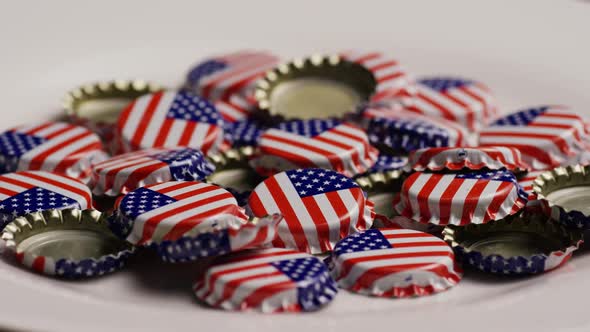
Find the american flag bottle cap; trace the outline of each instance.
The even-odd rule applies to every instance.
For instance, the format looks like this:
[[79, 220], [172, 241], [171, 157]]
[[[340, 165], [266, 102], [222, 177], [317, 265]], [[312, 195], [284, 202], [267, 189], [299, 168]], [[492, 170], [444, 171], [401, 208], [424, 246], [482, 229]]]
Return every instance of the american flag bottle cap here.
[[299, 168], [316, 167], [333, 170], [348, 176], [352, 176], [363, 173], [373, 166], [378, 158], [378, 150], [369, 144], [367, 134], [360, 128], [353, 124], [333, 119], [310, 119], [306, 120], [292, 120], [279, 123], [276, 127], [266, 130], [260, 138], [257, 152], [250, 163], [256, 171], [263, 175], [271, 175], [281, 171]]
[[86, 209], [92, 207], [92, 195], [88, 187], [78, 180], [66, 176], [44, 171], [23, 171], [0, 175], [0, 230], [7, 224], [17, 217], [36, 212], [52, 209], [64, 209], [73, 208]]
[[523, 161], [519, 150], [513, 147], [491, 146], [489, 147], [454, 147], [426, 148], [410, 152], [408, 164], [406, 170], [423, 171], [450, 171], [473, 170], [488, 169], [493, 170], [506, 169], [516, 173], [526, 172], [529, 166]]
[[337, 243], [331, 257], [330, 268], [333, 277], [341, 288], [365, 295], [385, 297], [407, 297], [428, 295], [446, 290], [457, 284], [462, 279], [462, 270], [455, 262], [453, 250], [442, 240], [430, 234], [414, 230], [395, 228], [370, 229], [369, 230], [351, 235]]
[[188, 73], [185, 86], [191, 91], [213, 102], [225, 121], [232, 122], [248, 119], [257, 108], [254, 93], [256, 81], [263, 76], [269, 70], [276, 66], [280, 60], [277, 56], [265, 51], [241, 50], [232, 53], [217, 55], [195, 65]]
[[62, 102], [66, 114], [72, 122], [87, 127], [99, 135], [108, 146], [111, 143], [114, 136], [115, 125], [119, 114], [127, 104], [142, 95], [158, 91], [163, 89], [159, 85], [149, 82], [141, 80], [113, 80], [86, 84], [75, 88], [67, 93]]
[[319, 258], [302, 252], [278, 248], [248, 250], [216, 258], [201, 277], [195, 282], [193, 289], [197, 298], [210, 306], [227, 310], [247, 310], [267, 313], [313, 311], [320, 309], [332, 301], [337, 293], [337, 288], [325, 265]]
[[75, 209], [57, 210], [53, 209], [40, 212], [34, 212], [14, 219], [2, 232], [2, 240], [8, 253], [13, 254], [18, 262], [36, 272], [61, 278], [74, 279], [95, 277], [110, 273], [123, 267], [128, 257], [134, 252], [134, 248], [129, 244], [117, 238], [110, 230], [106, 221], [106, 216], [98, 211], [89, 209], [83, 210]]
[[413, 95], [409, 95], [403, 91], [395, 98], [403, 104], [407, 110], [421, 114], [430, 117], [440, 117], [459, 124], [473, 131], [478, 131], [490, 121], [498, 116], [498, 110], [495, 99], [489, 88], [482, 83], [473, 80], [455, 77], [425, 77], [417, 80]]
[[100, 139], [96, 134], [81, 126], [60, 122], [42, 122], [16, 127], [0, 134], [0, 173], [31, 170], [35, 171], [39, 170], [62, 174], [79, 179], [85, 182], [89, 180], [92, 164], [107, 159], [107, 154], [102, 150], [103, 146]]
[[[153, 246], [160, 250], [184, 250], [177, 256], [169, 252], [169, 257], [176, 261], [193, 260], [197, 258], [214, 255], [270, 242], [274, 237], [274, 226], [267, 223], [258, 223], [251, 227], [248, 218], [231, 193], [224, 189], [215, 185], [196, 181], [171, 181], [138, 188], [130, 192], [116, 203], [116, 211], [111, 221], [113, 231], [133, 244], [143, 246]], [[216, 241], [216, 247], [205, 248], [194, 245], [204, 239], [212, 243]], [[178, 248], [179, 243], [188, 247]]]
[[546, 207], [553, 219], [560, 222], [569, 228], [582, 229], [590, 229], [590, 209], [588, 203], [588, 187], [590, 184], [590, 165], [574, 165], [572, 166], [560, 167], [540, 173], [532, 183], [532, 188], [538, 199]]
[[374, 226], [381, 226], [388, 223], [390, 219], [396, 214], [391, 203], [395, 195], [399, 193], [405, 174], [403, 170], [408, 161], [407, 157], [388, 152], [380, 152], [376, 163], [366, 173], [356, 176], [354, 179], [367, 194], [368, 199], [374, 203], [375, 217], [375, 222]]
[[384, 222], [382, 227], [376, 227], [379, 228], [399, 228], [413, 230], [428, 233], [438, 237], [442, 238], [442, 232], [445, 226], [436, 225], [432, 224], [426, 224], [417, 222], [409, 218], [397, 215], [391, 218]]
[[524, 161], [535, 170], [543, 170], [567, 164], [570, 160], [589, 149], [588, 134], [585, 120], [573, 111], [564, 106], [539, 106], [518, 111], [498, 119], [481, 131], [479, 140], [480, 146], [505, 146], [517, 148], [521, 153]]
[[196, 181], [203, 180], [214, 172], [215, 168], [211, 162], [207, 160], [199, 150], [181, 147], [173, 148], [153, 148], [122, 154], [93, 165], [91, 185], [94, 194], [100, 196], [117, 196], [146, 185], [170, 181]]
[[443, 232], [445, 241], [453, 247], [458, 261], [465, 265], [490, 273], [506, 275], [522, 275], [542, 273], [560, 267], [570, 259], [572, 254], [583, 242], [582, 232], [578, 230], [570, 230], [543, 214], [519, 214], [482, 225], [468, 225], [464, 227], [447, 226]]
[[285, 119], [303, 119], [341, 117], [355, 112], [370, 100], [371, 96], [376, 92], [378, 83], [373, 73], [361, 64], [345, 60], [336, 55], [315, 55], [305, 58], [297, 59], [279, 66], [268, 72], [264, 78], [258, 81], [255, 96], [258, 102], [258, 107], [269, 115]]
[[206, 156], [217, 152], [223, 141], [223, 122], [215, 106], [208, 101], [187, 91], [161, 91], [140, 97], [133, 101], [122, 111], [118, 119], [116, 134], [116, 152], [121, 153], [157, 147], [162, 148], [182, 146], [201, 150]]
[[475, 142], [474, 136], [463, 126], [458, 123], [447, 120], [443, 118], [439, 118], [417, 114], [413, 112], [384, 104], [372, 105], [363, 112], [363, 121], [367, 130], [371, 144], [379, 147], [384, 146], [400, 152], [410, 152], [417, 149], [432, 147], [450, 147], [473, 146]]
[[373, 203], [367, 199], [362, 189], [351, 179], [333, 171], [322, 169], [299, 169], [279, 173], [266, 179], [254, 189], [249, 199], [249, 208], [256, 217], [274, 213], [281, 213], [285, 219], [278, 225], [278, 235], [271, 244], [276, 247], [295, 249], [315, 254], [330, 251], [333, 247], [342, 237], [370, 228], [374, 218]]
[[528, 195], [517, 182], [516, 178], [511, 172], [504, 170], [498, 171], [477, 171], [449, 174], [417, 172], [410, 175], [403, 183], [400, 196], [394, 199], [395, 210], [401, 215], [423, 223], [431, 223], [437, 225], [456, 225], [481, 224], [494, 220], [498, 220], [517, 213], [526, 205]]

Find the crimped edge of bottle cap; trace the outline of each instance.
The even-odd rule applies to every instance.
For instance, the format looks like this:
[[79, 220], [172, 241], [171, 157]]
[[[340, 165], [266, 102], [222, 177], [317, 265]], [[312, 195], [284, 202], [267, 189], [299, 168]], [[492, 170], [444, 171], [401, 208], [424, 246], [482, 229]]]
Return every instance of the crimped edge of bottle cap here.
[[[120, 249], [111, 253], [98, 258], [71, 259], [63, 257], [50, 257], [54, 263], [63, 259], [69, 266], [77, 266], [86, 260], [96, 264], [109, 260], [118, 264], [110, 271], [97, 271], [96, 275], [112, 272], [124, 265], [124, 261], [135, 251], [135, 247], [128, 243], [119, 239], [109, 228], [106, 214], [94, 209], [66, 209], [60, 210], [54, 209], [30, 213], [16, 218], [3, 229], [1, 237], [6, 252], [13, 253], [21, 263], [38, 272], [46, 274], [69, 278], [78, 278], [87, 276], [77, 273], [66, 275], [56, 269], [39, 269], [33, 265], [36, 258], [43, 256], [16, 249], [18, 245], [30, 237], [46, 232], [58, 230], [91, 230], [102, 234], [106, 237], [110, 237], [114, 240], [120, 242]], [[44, 256], [46, 262], [48, 256]]]
[[71, 117], [86, 118], [79, 115], [79, 108], [82, 103], [86, 101], [115, 98], [128, 98], [132, 100], [142, 95], [159, 91], [163, 89], [160, 85], [142, 80], [112, 80], [85, 84], [80, 86], [67, 92], [62, 101], [62, 105], [66, 114]]
[[[547, 202], [551, 208], [556, 207], [567, 213], [577, 211], [560, 206], [551, 200], [547, 199], [547, 195], [556, 190], [582, 185], [586, 185], [590, 186], [590, 165], [570, 165], [572, 166], [558, 167], [542, 173], [533, 181], [533, 192], [536, 193], [538, 198], [547, 201]], [[583, 214], [587, 217], [590, 218], [590, 214]]]
[[[367, 102], [371, 96], [376, 92], [377, 82], [372, 72], [362, 65], [357, 63], [346, 60], [337, 55], [316, 55], [297, 59], [282, 64], [267, 72], [265, 76], [258, 81], [254, 95], [259, 109], [267, 112], [272, 116], [279, 116], [281, 120], [295, 118], [286, 114], [282, 114], [271, 108], [270, 97], [275, 87], [286, 81], [307, 77], [312, 77], [332, 79], [336, 81], [346, 83], [357, 90], [363, 101]], [[350, 110], [351, 113], [356, 110]], [[364, 105], [357, 105], [361, 107]]]
[[[510, 216], [503, 219], [497, 220], [484, 224], [471, 224], [463, 226], [451, 225], [447, 225], [442, 232], [443, 238], [453, 249], [459, 258], [465, 264], [470, 265], [485, 271], [498, 274], [516, 274], [503, 268], [486, 271], [480, 267], [473, 264], [469, 261], [473, 254], [481, 254], [482, 260], [490, 259], [500, 265], [509, 264], [509, 259], [521, 259], [528, 263], [538, 258], [542, 258], [546, 259], [554, 255], [559, 256], [567, 255], [578, 249], [583, 242], [583, 235], [581, 231], [568, 229], [562, 225], [541, 213], [522, 213]], [[509, 257], [505, 257], [501, 255], [489, 254], [485, 255], [478, 251], [464, 246], [469, 237], [483, 238], [488, 234], [494, 232], [535, 233], [545, 237], [552, 236], [559, 236], [561, 241], [568, 244], [558, 249], [548, 252], [541, 252], [531, 255], [514, 255]], [[528, 274], [548, 271], [544, 271], [515, 273], [518, 274]], [[561, 264], [550, 268], [553, 269], [559, 267]]]

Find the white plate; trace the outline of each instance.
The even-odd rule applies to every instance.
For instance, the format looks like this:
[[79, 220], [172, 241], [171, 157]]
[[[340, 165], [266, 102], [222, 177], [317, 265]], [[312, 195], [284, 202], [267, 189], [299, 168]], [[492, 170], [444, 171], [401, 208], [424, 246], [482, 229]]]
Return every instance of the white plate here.
[[[54, 117], [59, 114], [59, 101], [65, 91], [78, 84], [101, 79], [141, 77], [169, 84], [179, 84], [190, 64], [204, 56], [221, 51], [245, 47], [274, 49], [284, 56], [302, 55], [317, 50], [333, 50], [354, 47], [390, 51], [417, 74], [442, 73], [457, 74], [482, 80], [493, 87], [505, 112], [517, 107], [550, 103], [567, 104], [590, 116], [590, 49], [588, 45], [590, 6], [586, 1], [448, 1], [426, 2], [362, 1], [352, 4], [341, 1], [245, 1], [233, 3], [194, 1], [187, 5], [165, 1], [152, 4], [104, 0], [84, 3], [80, 1], [12, 2], [0, 12], [0, 78], [2, 129], [24, 122]], [[195, 267], [167, 265], [148, 260], [137, 262], [128, 270], [111, 276], [87, 282], [61, 282], [33, 274], [0, 261], [0, 327], [28, 330], [59, 331], [102, 331], [115, 329], [221, 331], [298, 331], [425, 330], [482, 331], [486, 330], [551, 331], [588, 331], [590, 320], [588, 315], [587, 282], [590, 271], [590, 255], [579, 251], [565, 268], [538, 277], [514, 280], [500, 280], [477, 274], [467, 274], [460, 284], [448, 292], [424, 298], [401, 300], [374, 299], [341, 292], [330, 306], [314, 314], [296, 315], [268, 315], [229, 313], [203, 308], [196, 304], [190, 290]]]

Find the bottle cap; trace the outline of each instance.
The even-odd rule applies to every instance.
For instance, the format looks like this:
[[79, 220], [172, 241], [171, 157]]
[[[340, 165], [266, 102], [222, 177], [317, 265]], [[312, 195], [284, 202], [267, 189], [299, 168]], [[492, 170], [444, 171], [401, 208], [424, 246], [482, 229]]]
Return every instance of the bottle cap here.
[[569, 230], [542, 214], [521, 214], [481, 225], [468, 225], [464, 227], [447, 226], [443, 232], [444, 238], [453, 248], [459, 262], [489, 273], [512, 275], [534, 274], [545, 272], [556, 268], [566, 263], [582, 242], [582, 233], [576, 230]]
[[337, 288], [324, 263], [318, 258], [308, 254], [291, 250], [276, 248], [249, 250], [217, 258], [209, 266], [204, 275], [195, 282], [193, 289], [197, 298], [210, 306], [227, 310], [254, 310], [266, 313], [285, 312], [315, 311], [331, 302], [337, 293]]
[[121, 153], [157, 147], [172, 147], [183, 146], [201, 150], [206, 156], [218, 151], [223, 140], [223, 133], [222, 120], [216, 108], [209, 102], [202, 98], [185, 91], [163, 91], [140, 97], [127, 106], [120, 115], [117, 125], [117, 152]]
[[102, 150], [103, 146], [99, 137], [89, 130], [83, 127], [61, 122], [42, 122], [16, 127], [0, 134], [0, 173], [4, 173], [29, 170], [34, 171], [39, 170], [62, 174], [87, 182], [90, 176], [91, 164], [107, 159], [107, 154]]
[[414, 230], [391, 228], [382, 229], [373, 229], [350, 235], [337, 243], [331, 257], [330, 268], [333, 277], [340, 287], [361, 294], [384, 297], [407, 297], [428, 295], [446, 290], [457, 284], [462, 279], [462, 269], [455, 263], [453, 250], [442, 240], [432, 235]]
[[189, 71], [186, 81], [186, 87], [194, 93], [213, 102], [225, 121], [232, 122], [249, 118], [256, 109], [256, 101], [253, 97], [257, 80], [279, 63], [280, 59], [276, 56], [268, 52], [262, 51], [243, 50], [227, 54], [217, 55], [197, 64]]
[[457, 123], [473, 131], [477, 131], [481, 130], [483, 126], [498, 115], [496, 101], [489, 88], [485, 85], [476, 81], [454, 77], [425, 77], [417, 80], [415, 87], [416, 92], [409, 98], [402, 98], [402, 101], [408, 110], [428, 116], [440, 117]]
[[127, 243], [120, 240], [109, 230], [105, 215], [95, 210], [83, 210], [75, 209], [57, 210], [53, 209], [40, 212], [35, 212], [16, 218], [3, 230], [2, 239], [5, 243], [7, 251], [15, 255], [17, 261], [36, 272], [63, 278], [85, 278], [103, 275], [121, 268], [135, 249]]
[[348, 176], [352, 176], [363, 173], [375, 163], [379, 152], [369, 144], [367, 134], [360, 128], [352, 124], [332, 119], [311, 119], [307, 120], [293, 120], [280, 123], [277, 127], [266, 130], [259, 139], [258, 152], [250, 163], [256, 171], [262, 175], [271, 175], [281, 171], [299, 168], [316, 167], [334, 170]]
[[113, 80], [83, 85], [72, 90], [67, 93], [63, 100], [63, 106], [67, 115], [74, 123], [85, 126], [100, 136], [107, 145], [113, 140], [115, 127], [119, 114], [128, 103], [145, 94], [156, 92], [163, 89], [155, 84], [141, 80]]
[[397, 151], [404, 152], [410, 152], [417, 149], [432, 147], [444, 147], [473, 146], [474, 144], [472, 135], [468, 132], [466, 128], [458, 124], [442, 118], [429, 117], [412, 112], [385, 105], [374, 105], [362, 112], [371, 144], [379, 147], [386, 146]]
[[523, 162], [519, 149], [508, 147], [491, 147], [459, 148], [443, 147], [441, 148], [427, 148], [414, 151], [410, 153], [407, 170], [423, 171], [427, 170], [434, 171], [450, 170], [451, 171], [488, 169], [493, 170], [506, 169], [516, 173], [526, 172], [528, 165]]
[[510, 171], [500, 171], [476, 171], [465, 173], [448, 174], [416, 172], [410, 175], [403, 183], [400, 196], [394, 202], [396, 211], [401, 215], [423, 223], [431, 223], [437, 225], [454, 225], [481, 224], [494, 220], [498, 220], [518, 212], [527, 204], [527, 195], [518, 184], [516, 178]]
[[540, 200], [546, 204], [550, 210], [551, 216], [568, 227], [575, 228], [586, 229], [590, 228], [590, 207], [588, 203], [588, 194], [590, 190], [590, 166], [574, 165], [575, 166], [560, 167], [542, 173], [533, 181], [533, 190]]
[[92, 168], [92, 177], [91, 186], [95, 195], [104, 196], [117, 196], [146, 185], [170, 181], [193, 181], [202, 180], [214, 172], [215, 168], [212, 163], [207, 160], [200, 151], [191, 148], [177, 147], [175, 148], [154, 148], [136, 151], [117, 156], [96, 164]]
[[260, 109], [266, 111], [273, 116], [280, 116], [287, 119], [302, 119], [338, 117], [355, 112], [368, 101], [375, 92], [378, 84], [373, 73], [363, 66], [353, 62], [343, 60], [338, 56], [327, 56], [315, 55], [310, 57], [283, 64], [268, 72], [265, 77], [258, 82], [255, 94]]
[[273, 213], [281, 213], [285, 219], [278, 225], [278, 236], [273, 242], [273, 246], [295, 249], [316, 254], [332, 250], [336, 242], [346, 235], [370, 228], [374, 218], [373, 203], [367, 200], [363, 191], [353, 180], [333, 171], [322, 169], [299, 169], [279, 173], [266, 179], [255, 188], [249, 199], [249, 206], [254, 216], [262, 216]]
[[542, 106], [519, 111], [498, 119], [489, 126], [481, 131], [479, 140], [481, 146], [507, 146], [516, 148], [520, 150], [524, 161], [535, 170], [544, 170], [564, 164], [570, 159], [586, 150], [589, 146], [587, 142], [588, 134], [585, 127], [584, 119], [579, 115], [565, 107], [559, 106]]
[[39, 212], [51, 209], [64, 209], [73, 208], [86, 209], [92, 207], [92, 196], [88, 187], [78, 180], [57, 174], [43, 171], [25, 171], [21, 172], [9, 173], [0, 175], [0, 230], [15, 218], [21, 216], [34, 212]]
[[412, 97], [415, 93], [415, 81], [412, 75], [409, 74], [404, 66], [400, 64], [399, 60], [381, 52], [371, 52], [359, 50], [350, 50], [342, 53], [341, 57], [345, 60], [362, 65], [365, 68], [372, 73], [377, 84], [375, 89], [375, 93], [370, 98], [370, 102], [379, 102], [394, 98], [401, 94]]

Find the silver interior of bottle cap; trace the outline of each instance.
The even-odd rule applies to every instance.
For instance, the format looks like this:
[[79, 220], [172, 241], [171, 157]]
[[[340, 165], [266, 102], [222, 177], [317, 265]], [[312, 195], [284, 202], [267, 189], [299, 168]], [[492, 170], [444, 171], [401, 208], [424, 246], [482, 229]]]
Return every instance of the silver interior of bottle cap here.
[[547, 194], [546, 199], [550, 201], [554, 204], [562, 207], [568, 210], [573, 211], [571, 210], [579, 211], [586, 215], [590, 215], [590, 186], [586, 185], [581, 186], [569, 187], [561, 189], [558, 189]]
[[274, 89], [270, 95], [270, 107], [275, 112], [281, 114], [287, 114], [291, 117], [303, 119], [309, 119], [315, 117], [330, 117], [339, 116], [344, 113], [354, 111], [363, 99], [359, 93], [349, 85], [334, 80], [309, 77], [303, 77], [291, 81], [287, 81], [280, 84]]
[[470, 241], [463, 242], [462, 245], [468, 250], [481, 252], [484, 256], [491, 255], [500, 255], [504, 257], [524, 256], [525, 257], [543, 253], [548, 254], [553, 251], [561, 249], [563, 245], [559, 240], [548, 236], [542, 236], [536, 233], [524, 232], [515, 232], [492, 232], [481, 238]]
[[103, 232], [99, 232], [92, 230], [70, 230], [66, 229], [60, 230], [56, 229], [34, 235], [25, 239], [16, 246], [17, 252], [28, 252], [37, 255], [58, 258], [64, 258], [74, 260], [79, 260], [89, 258], [99, 258], [103, 256], [115, 253], [125, 249], [121, 244], [121, 241], [113, 236], [108, 236]]
[[80, 103], [77, 108], [77, 115], [82, 118], [93, 119], [94, 121], [108, 123], [116, 123], [120, 113], [134, 98], [106, 98], [104, 99], [96, 99], [86, 100]]

